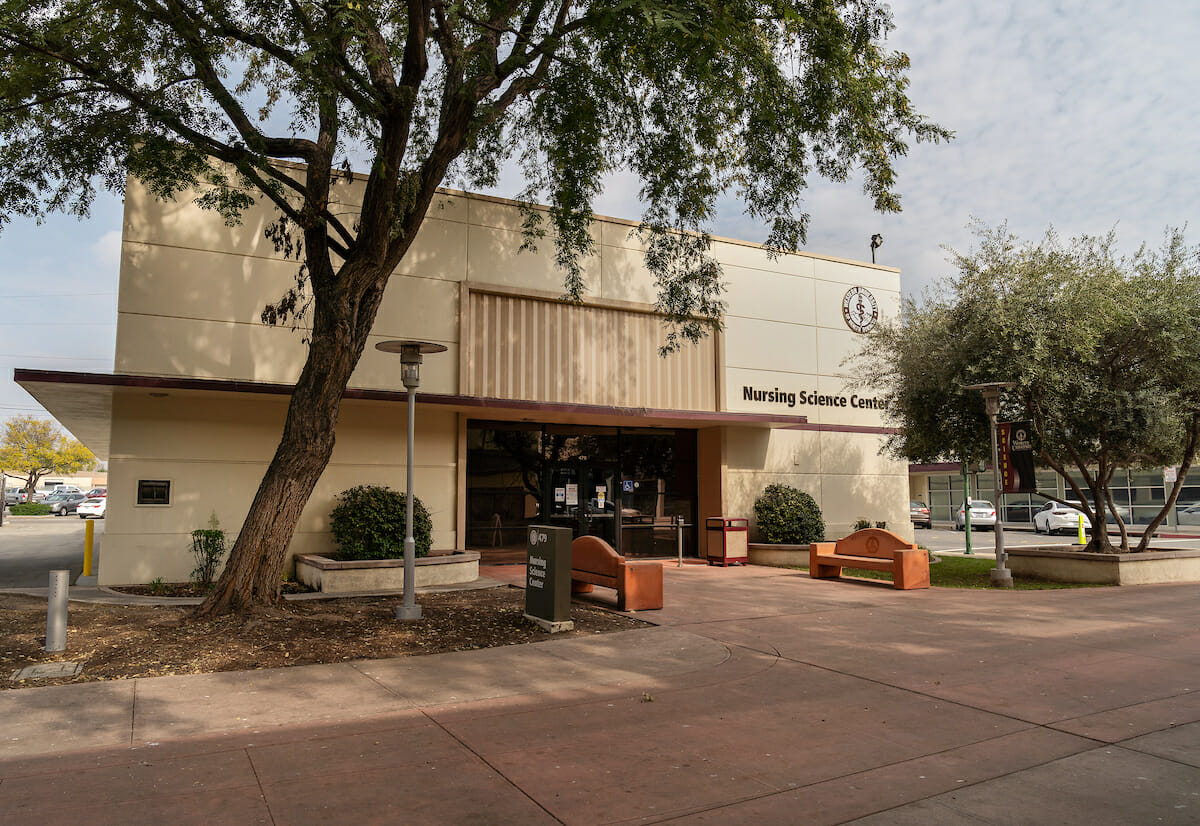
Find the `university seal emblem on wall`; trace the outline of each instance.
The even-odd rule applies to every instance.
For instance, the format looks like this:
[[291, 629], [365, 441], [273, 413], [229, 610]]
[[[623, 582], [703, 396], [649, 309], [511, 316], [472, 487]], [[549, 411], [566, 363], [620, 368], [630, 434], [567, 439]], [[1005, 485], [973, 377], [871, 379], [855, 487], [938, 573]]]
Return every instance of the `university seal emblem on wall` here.
[[848, 327], [858, 333], [866, 333], [874, 327], [878, 319], [879, 314], [877, 301], [867, 288], [856, 286], [847, 291], [843, 299], [843, 317]]

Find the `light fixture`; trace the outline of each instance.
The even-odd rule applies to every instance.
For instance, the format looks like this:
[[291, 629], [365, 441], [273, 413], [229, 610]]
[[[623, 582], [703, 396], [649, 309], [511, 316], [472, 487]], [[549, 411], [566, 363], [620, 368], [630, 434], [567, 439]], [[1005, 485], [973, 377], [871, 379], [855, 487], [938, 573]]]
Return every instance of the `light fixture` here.
[[[1003, 524], [1003, 510], [997, 434], [997, 418], [1000, 407], [1000, 396], [1003, 390], [1016, 386], [1016, 382], [991, 382], [965, 386], [965, 390], [978, 390], [982, 392], [985, 404], [985, 411], [990, 423], [994, 485], [994, 504], [996, 508], [996, 516], [994, 529], [996, 566], [989, 572], [992, 586], [1009, 588], [1013, 587], [1012, 573], [1006, 566], [1006, 554], [1004, 545]], [[969, 508], [969, 500], [963, 506]]]
[[875, 253], [876, 249], [882, 245], [883, 241], [883, 236], [878, 233], [871, 235], [870, 244], [872, 259], [872, 264], [876, 263], [876, 258]]
[[415, 540], [413, 534], [413, 515], [414, 487], [413, 480], [416, 389], [419, 385], [420, 371], [423, 355], [444, 352], [448, 347], [436, 343], [407, 340], [388, 340], [376, 344], [376, 349], [388, 353], [397, 353], [401, 356], [402, 370], [402, 382], [406, 389], [408, 414], [407, 437], [406, 533], [404, 541], [404, 574], [403, 605], [396, 608], [396, 617], [401, 620], [418, 620], [421, 616], [421, 608], [415, 604]]

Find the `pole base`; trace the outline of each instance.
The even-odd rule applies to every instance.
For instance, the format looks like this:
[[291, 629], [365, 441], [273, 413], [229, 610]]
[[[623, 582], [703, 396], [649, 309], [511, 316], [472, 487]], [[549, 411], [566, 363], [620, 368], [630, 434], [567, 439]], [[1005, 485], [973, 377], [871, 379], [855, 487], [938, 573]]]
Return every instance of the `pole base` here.
[[395, 610], [395, 615], [398, 620], [411, 621], [420, 619], [422, 615], [421, 606], [415, 605], [411, 607], [401, 606], [397, 606]]
[[990, 570], [990, 586], [1000, 588], [1013, 588], [1013, 583], [1012, 572], [1008, 569], [998, 569], [994, 568]]

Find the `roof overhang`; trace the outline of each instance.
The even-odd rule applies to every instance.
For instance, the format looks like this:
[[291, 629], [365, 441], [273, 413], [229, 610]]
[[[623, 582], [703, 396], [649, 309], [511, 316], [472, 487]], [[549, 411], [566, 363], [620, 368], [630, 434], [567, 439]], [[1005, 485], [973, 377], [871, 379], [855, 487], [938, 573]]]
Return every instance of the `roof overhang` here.
[[[98, 456], [108, 457], [113, 397], [121, 393], [141, 393], [238, 394], [248, 396], [291, 396], [293, 385], [233, 380], [17, 369], [13, 379]], [[676, 427], [699, 428], [723, 426], [877, 433], [890, 432], [880, 428], [812, 424], [806, 416], [707, 411], [671, 410], [541, 402], [418, 392], [421, 404], [433, 405], [483, 419], [521, 421], [549, 421], [557, 423], [635, 427]], [[407, 401], [407, 392], [348, 388], [343, 399], [350, 401], [398, 403]]]

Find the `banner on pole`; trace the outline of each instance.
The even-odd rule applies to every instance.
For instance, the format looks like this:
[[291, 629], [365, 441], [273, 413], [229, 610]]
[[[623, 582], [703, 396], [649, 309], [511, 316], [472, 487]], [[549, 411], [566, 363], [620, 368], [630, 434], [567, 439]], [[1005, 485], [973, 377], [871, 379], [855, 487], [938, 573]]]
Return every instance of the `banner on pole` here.
[[1027, 421], [997, 423], [997, 432], [1002, 490], [1007, 493], [1036, 492], [1036, 484], [1031, 436], [1032, 432], [1031, 422]]

